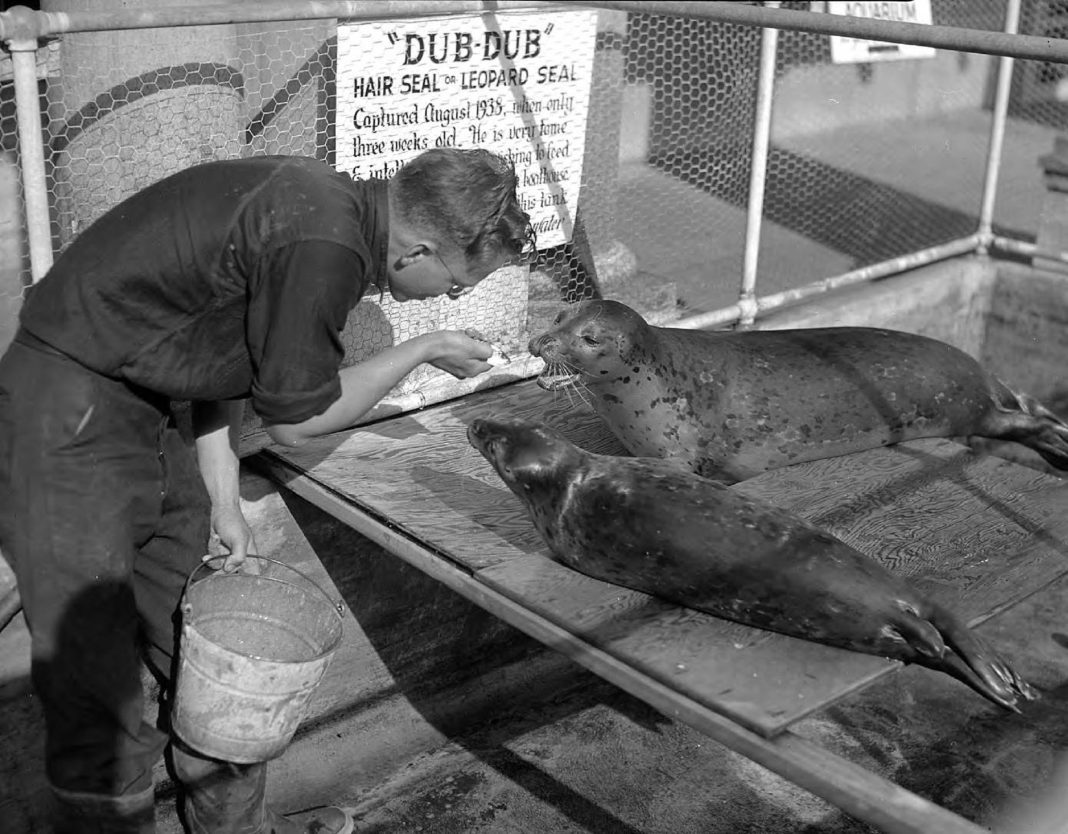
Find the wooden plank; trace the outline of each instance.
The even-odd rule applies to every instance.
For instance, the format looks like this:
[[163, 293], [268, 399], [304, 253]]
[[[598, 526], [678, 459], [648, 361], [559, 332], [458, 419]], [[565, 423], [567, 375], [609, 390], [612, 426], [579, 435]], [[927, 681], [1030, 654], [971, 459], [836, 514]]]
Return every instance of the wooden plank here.
[[506, 596], [499, 594], [465, 569], [442, 558], [388, 523], [363, 511], [344, 496], [305, 475], [279, 457], [263, 454], [256, 459], [258, 467], [305, 499], [480, 606], [548, 646], [563, 653], [590, 670], [667, 715], [686, 724], [839, 807], [851, 815], [889, 834], [979, 834], [987, 830], [787, 730], [771, 740], [752, 732], [635, 668], [629, 663], [599, 649]]
[[[767, 473], [733, 488], [786, 507], [825, 527], [892, 569], [975, 625], [1051, 583], [1068, 569], [1068, 485], [1041, 473], [994, 458], [979, 456], [953, 442], [932, 439]], [[554, 622], [759, 733], [773, 735], [795, 721], [866, 685], [897, 665], [884, 660], [730, 624], [692, 612], [657, 610], [553, 563], [533, 556], [482, 569], [479, 578]]]
[[976, 455], [963, 446], [944, 439], [926, 439], [769, 472], [733, 487], [787, 509], [820, 526], [909, 579], [919, 589], [952, 609], [973, 626], [1049, 584], [1068, 570], [1068, 482], [996, 457]]
[[779, 635], [733, 623], [586, 577], [539, 554], [480, 570], [477, 579], [570, 633], [706, 707], [715, 710], [762, 736], [771, 737], [783, 731], [789, 724], [861, 688], [901, 665], [896, 662]]
[[[524, 507], [466, 440], [466, 424], [490, 408], [497, 415], [544, 418], [587, 448], [623, 452], [594, 416], [563, 397], [551, 398], [530, 385], [513, 397], [493, 399], [492, 403], [460, 402], [356, 430], [324, 454], [324, 449], [277, 450], [277, 454], [312, 478], [448, 560], [460, 565], [520, 604], [533, 606], [557, 624], [628, 661], [649, 664], [642, 667], [765, 736], [779, 732], [791, 721], [865, 685], [894, 667], [888, 661], [783, 637], [685, 609], [580, 574], [552, 562]], [[539, 400], [548, 400], [552, 407], [539, 411]], [[784, 664], [785, 654], [797, 660]], [[715, 650], [718, 662], [708, 659]], [[818, 682], [809, 670], [818, 670]]]
[[265, 453], [278, 456], [371, 513], [379, 515], [407, 533], [427, 542], [431, 548], [473, 570], [496, 564], [518, 552], [542, 551], [544, 546], [524, 510], [477, 451], [466, 440], [467, 425], [476, 417], [489, 415], [542, 420], [560, 429], [573, 441], [592, 451], [623, 454], [624, 450], [602, 427], [597, 417], [577, 399], [547, 394], [531, 382], [502, 388], [316, 440], [298, 449], [271, 447]]
[[[578, 573], [553, 562], [522, 505], [481, 459], [465, 462], [460, 449], [454, 449], [452, 471], [437, 465], [414, 464], [408, 476], [398, 471], [389, 485], [374, 484], [374, 467], [351, 461], [352, 471], [343, 475], [323, 466], [307, 474], [354, 508], [379, 519], [435, 554], [439, 559], [459, 566], [482, 582], [593, 645], [632, 663], [762, 734], [773, 735], [798, 718], [870, 682], [894, 667], [888, 661], [776, 635], [682, 608]], [[471, 474], [480, 462], [487, 472], [478, 479]], [[278, 470], [272, 476], [291, 487]]]
[[[680, 608], [584, 576], [553, 563], [519, 502], [466, 441], [466, 424], [483, 414], [540, 419], [555, 425], [586, 448], [617, 453], [622, 451], [583, 404], [545, 394], [528, 382], [314, 442], [298, 450], [270, 451], [359, 509], [383, 521], [441, 558], [465, 569], [495, 591], [578, 638], [762, 735], [774, 735], [796, 720], [864, 686], [896, 666], [888, 661], [776, 635]], [[735, 488], [784, 506], [826, 527], [913, 581], [971, 621], [984, 619], [1057, 578], [1068, 566], [1064, 546], [1068, 532], [1059, 480], [1000, 460], [980, 457], [947, 440], [927, 440], [768, 473]]]

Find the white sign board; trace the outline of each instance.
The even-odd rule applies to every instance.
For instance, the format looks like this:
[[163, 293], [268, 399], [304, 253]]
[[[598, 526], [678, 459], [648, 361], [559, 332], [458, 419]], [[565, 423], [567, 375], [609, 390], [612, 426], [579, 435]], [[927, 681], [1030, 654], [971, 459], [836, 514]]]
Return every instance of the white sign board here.
[[[863, 63], [879, 61], [934, 57], [936, 51], [933, 47], [875, 41], [838, 36], [831, 36], [832, 62], [837, 63]], [[865, 0], [830, 0], [824, 4], [813, 4], [825, 6], [827, 13], [856, 17], [920, 24], [932, 24], [931, 0], [913, 0], [909, 2], [877, 2]]]
[[582, 170], [596, 33], [596, 10], [559, 11], [547, 12], [492, 12], [429, 18], [338, 24], [336, 167], [355, 177], [388, 178], [404, 163], [430, 147], [484, 147], [510, 158], [516, 165], [521, 203], [531, 216], [540, 249], [571, 240]]

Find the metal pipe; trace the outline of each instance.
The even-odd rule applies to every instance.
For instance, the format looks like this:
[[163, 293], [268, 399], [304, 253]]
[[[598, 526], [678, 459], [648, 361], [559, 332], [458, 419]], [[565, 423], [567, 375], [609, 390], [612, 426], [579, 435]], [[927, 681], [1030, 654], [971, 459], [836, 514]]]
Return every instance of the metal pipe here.
[[1068, 263], [1068, 250], [1055, 250], [1042, 248], [1031, 242], [991, 235], [987, 241], [988, 246], [992, 249], [1023, 256], [1040, 258]]
[[[847, 286], [870, 282], [880, 278], [960, 255], [975, 253], [980, 242], [979, 234], [973, 234], [964, 238], [935, 246], [805, 285], [761, 298], [756, 301], [758, 314], [765, 313], [811, 296]], [[741, 306], [736, 304], [729, 307], [684, 318], [672, 323], [673, 327], [689, 329], [707, 329], [726, 325], [738, 321], [743, 313]]]
[[[369, 3], [365, 0], [261, 0], [255, 3], [120, 9], [104, 11], [33, 12], [36, 37], [43, 37], [76, 32], [261, 22], [330, 19], [374, 20], [513, 10], [550, 7], [559, 8], [561, 3], [536, 0], [378, 0]], [[10, 35], [12, 24], [6, 13], [0, 13], [0, 42]], [[21, 9], [23, 16], [29, 10]]]
[[[751, 170], [747, 212], [747, 219], [741, 290], [738, 303], [742, 311], [739, 323], [743, 325], [751, 325], [756, 313], [756, 284], [766, 181], [767, 158], [769, 149], [778, 30], [766, 28], [761, 31], [761, 43], [753, 146], [751, 157]], [[778, 0], [768, 3], [773, 9], [779, 6]]]
[[10, 43], [16, 107], [19, 158], [29, 251], [31, 278], [33, 282], [40, 280], [52, 265], [53, 258], [44, 151], [44, 140], [37, 80], [36, 40], [18, 39]]
[[682, 2], [675, 0], [584, 0], [566, 3], [537, 0], [384, 0], [372, 3], [361, 0], [264, 0], [253, 4], [118, 10], [99, 12], [32, 12], [19, 6], [0, 14], [0, 42], [14, 37], [13, 12], [33, 15], [36, 38], [68, 32], [273, 21], [341, 18], [370, 20], [487, 11], [507, 11], [523, 9], [587, 7], [712, 19], [724, 22], [917, 45], [994, 55], [1011, 55], [1018, 58], [1068, 63], [1068, 40], [938, 25], [916, 24], [800, 11], [766, 8], [713, 0]]
[[567, 5], [573, 7], [578, 5], [622, 11], [712, 19], [722, 22], [925, 46], [958, 51], [997, 55], [1012, 55], [1017, 58], [1068, 63], [1068, 39], [1042, 37], [940, 25], [918, 24], [813, 12], [766, 8], [721, 0], [703, 0], [699, 2], [680, 2], [676, 0], [582, 0]]
[[[1009, 101], [1014, 60], [1012, 56], [1003, 56], [999, 58], [993, 117], [978, 228], [979, 235], [985, 242], [992, 234], [993, 217]], [[1006, 11], [1005, 32], [1012, 35], [1017, 34], [1020, 14], [1020, 0], [1009, 0]]]

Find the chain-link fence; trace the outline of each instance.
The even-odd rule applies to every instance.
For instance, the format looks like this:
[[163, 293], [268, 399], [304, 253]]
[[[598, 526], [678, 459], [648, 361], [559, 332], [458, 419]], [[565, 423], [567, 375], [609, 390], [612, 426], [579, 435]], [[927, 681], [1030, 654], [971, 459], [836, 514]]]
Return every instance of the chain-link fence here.
[[[89, 223], [124, 197], [166, 175], [201, 161], [261, 154], [308, 154], [347, 171], [376, 136], [355, 111], [364, 105], [383, 119], [412, 105], [417, 124], [410, 144], [377, 149], [399, 162], [430, 135], [455, 145], [494, 144], [493, 126], [500, 126], [499, 147], [539, 180], [524, 188], [532, 207], [555, 201], [534, 268], [506, 268], [463, 299], [405, 303], [368, 297], [353, 312], [344, 337], [351, 363], [393, 342], [439, 327], [476, 327], [521, 358], [529, 335], [543, 328], [563, 303], [600, 292], [626, 301], [656, 321], [727, 308], [737, 300], [746, 236], [762, 30], [753, 26], [644, 11], [581, 10], [580, 4], [384, 21], [301, 20], [301, 4], [293, 3], [291, 21], [63, 33], [36, 52], [53, 250], [57, 254]], [[835, 60], [829, 35], [782, 30], [776, 55], [757, 292], [765, 296], [965, 237], [977, 232], [991, 132], [997, 56], [939, 49], [908, 60]], [[1035, 239], [1043, 190], [1040, 160], [1066, 125], [1067, 84], [1062, 64], [1017, 59], [1013, 76], [993, 232], [1023, 241]], [[0, 339], [10, 339], [20, 298], [31, 274], [21, 192], [10, 61], [0, 74]], [[392, 393], [402, 408], [531, 373], [535, 364], [518, 360], [476, 383], [459, 383], [426, 370], [414, 374]], [[932, 0], [933, 24], [988, 30], [1004, 27], [1007, 0]], [[1061, 0], [1026, 3], [1019, 31], [1052, 38], [1062, 35], [1067, 5]], [[381, 87], [390, 49], [405, 58], [406, 89]], [[469, 43], [483, 50], [480, 64], [457, 67]], [[788, 2], [782, 8], [816, 12], [822, 3]]]

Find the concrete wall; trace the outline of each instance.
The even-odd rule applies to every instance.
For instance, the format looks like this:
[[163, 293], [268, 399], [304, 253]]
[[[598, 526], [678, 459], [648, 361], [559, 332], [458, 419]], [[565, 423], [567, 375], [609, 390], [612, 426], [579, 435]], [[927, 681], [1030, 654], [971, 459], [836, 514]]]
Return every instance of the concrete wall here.
[[766, 315], [756, 322], [759, 329], [834, 326], [875, 326], [908, 331], [941, 339], [968, 352], [1012, 388], [1054, 403], [1068, 402], [1068, 273], [1038, 270], [1028, 265], [975, 256], [951, 259], [870, 284], [836, 291]]
[[776, 82], [772, 140], [805, 134], [830, 132], [842, 127], [895, 121], [910, 118], [926, 118], [962, 110], [979, 110], [986, 105], [992, 88], [995, 59], [991, 56], [940, 51], [933, 57], [867, 64], [817, 64], [789, 67]]
[[[732, 24], [691, 20], [665, 30], [633, 25], [628, 45], [621, 151], [628, 161], [639, 154], [662, 155], [703, 148], [724, 153], [751, 146], [759, 50], [759, 30]], [[779, 36], [771, 137], [773, 142], [858, 125], [874, 125], [990, 108], [997, 60], [991, 56], [940, 50], [932, 57], [864, 63], [832, 64], [829, 37], [810, 33], [782, 31]], [[979, 21], [959, 21], [973, 26]]]
[[978, 358], [983, 354], [986, 318], [989, 311], [997, 270], [989, 259], [976, 257], [965, 257], [927, 266], [869, 284], [845, 288], [774, 312], [759, 319], [756, 326], [761, 329], [780, 329], [796, 327], [852, 326], [883, 327], [921, 334], [950, 343]]
[[991, 299], [991, 309], [987, 317], [981, 359], [985, 366], [1011, 386], [1043, 400], [1061, 416], [1068, 419], [1068, 274], [1036, 270], [1022, 264], [1002, 263], [998, 267]]

